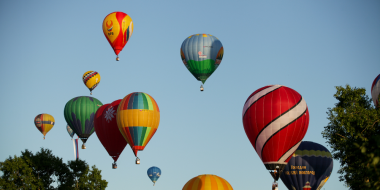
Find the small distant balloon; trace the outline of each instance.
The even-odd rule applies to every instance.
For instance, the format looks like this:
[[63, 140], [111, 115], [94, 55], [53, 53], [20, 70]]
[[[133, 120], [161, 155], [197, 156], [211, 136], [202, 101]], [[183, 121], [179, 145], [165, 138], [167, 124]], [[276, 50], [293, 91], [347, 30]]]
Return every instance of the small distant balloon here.
[[43, 138], [45, 139], [46, 134], [52, 129], [55, 123], [54, 117], [48, 114], [47, 114], [43, 113], [45, 114], [40, 114], [35, 117], [34, 121], [35, 125], [39, 131], [43, 134], [44, 137]]
[[161, 175], [162, 174], [160, 168], [154, 166], [152, 167], [147, 170], [147, 174], [148, 176], [154, 184], [153, 184], [154, 186], [156, 182]]
[[130, 16], [125, 13], [121, 12], [113, 12], [106, 16], [103, 22], [102, 26], [103, 32], [106, 38], [117, 56], [116, 60], [119, 61], [119, 57], [118, 56], [119, 54], [127, 43], [132, 35], [134, 27], [133, 22]]
[[82, 78], [83, 78], [83, 81], [86, 86], [90, 91], [91, 96], [92, 94], [92, 90], [94, 90], [97, 86], [99, 83], [101, 78], [98, 72], [94, 71], [89, 71], [85, 72]]
[[72, 137], [76, 134], [75, 133], [68, 124], [66, 128], [67, 128], [67, 131], [71, 138], [74, 138]]

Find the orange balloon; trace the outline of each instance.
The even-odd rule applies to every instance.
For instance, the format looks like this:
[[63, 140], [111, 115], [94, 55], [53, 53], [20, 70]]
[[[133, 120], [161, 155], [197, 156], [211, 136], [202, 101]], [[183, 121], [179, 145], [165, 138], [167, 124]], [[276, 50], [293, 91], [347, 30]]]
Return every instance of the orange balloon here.
[[193, 178], [186, 183], [182, 190], [233, 190], [232, 186], [224, 179], [218, 176], [209, 174], [204, 174]]

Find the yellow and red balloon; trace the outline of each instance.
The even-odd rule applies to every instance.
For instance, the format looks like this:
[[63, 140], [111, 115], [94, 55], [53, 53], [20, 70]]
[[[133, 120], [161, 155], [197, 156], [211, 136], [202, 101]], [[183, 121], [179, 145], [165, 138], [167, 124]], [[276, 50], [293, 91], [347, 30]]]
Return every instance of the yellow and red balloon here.
[[35, 125], [40, 132], [44, 135], [44, 140], [46, 135], [51, 129], [52, 129], [55, 123], [54, 117], [48, 114], [40, 114], [36, 116], [34, 120]]
[[159, 108], [155, 100], [149, 95], [145, 93], [139, 92], [134, 92], [124, 97], [120, 103], [117, 110], [116, 118], [118, 127], [121, 133], [125, 139], [131, 147], [136, 157], [137, 157], [137, 152], [143, 150], [155, 133], [159, 125], [160, 119], [160, 113]]
[[113, 12], [106, 16], [103, 22], [102, 26], [103, 32], [104, 34], [114, 51], [117, 56], [117, 61], [119, 60], [118, 55], [122, 50], [129, 40], [132, 35], [133, 31], [133, 22], [130, 16], [125, 13], [121, 12]]

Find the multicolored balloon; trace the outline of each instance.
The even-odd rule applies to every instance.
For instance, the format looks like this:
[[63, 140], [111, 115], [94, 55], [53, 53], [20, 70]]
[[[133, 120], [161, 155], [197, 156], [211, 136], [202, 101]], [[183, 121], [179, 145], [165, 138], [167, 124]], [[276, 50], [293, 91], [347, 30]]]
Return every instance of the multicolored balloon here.
[[35, 125], [40, 132], [44, 135], [43, 139], [45, 139], [46, 134], [52, 129], [55, 123], [54, 117], [48, 114], [40, 114], [36, 116], [34, 120]]
[[64, 110], [64, 116], [67, 123], [82, 141], [83, 142], [82, 149], [86, 148], [84, 144], [94, 131], [94, 122], [95, 114], [99, 107], [103, 105], [98, 99], [92, 97], [84, 96], [79, 96], [72, 99], [66, 103]]
[[277, 85], [270, 85], [261, 88], [252, 93], [248, 98], [244, 105], [242, 115], [243, 123], [246, 134], [266, 168], [269, 170], [273, 178], [277, 181], [282, 171], [301, 142], [307, 131], [309, 122], [309, 117], [308, 108], [305, 100], [299, 93], [292, 89], [285, 86]]
[[75, 133], [68, 124], [67, 127], [67, 131], [71, 138], [74, 138], [72, 137], [76, 134]]
[[372, 84], [371, 91], [372, 98], [374, 103], [375, 107], [378, 107], [379, 106], [379, 102], [380, 86], [380, 73], [375, 79]]
[[155, 183], [161, 175], [162, 174], [160, 168], [154, 166], [152, 167], [147, 170], [147, 174], [148, 176], [154, 184], [153, 185], [154, 187]]
[[120, 131], [124, 138], [128, 143], [131, 147], [136, 157], [138, 151], [142, 151], [151, 139], [155, 133], [159, 125], [160, 119], [160, 113], [159, 108], [155, 100], [149, 95], [145, 93], [141, 92], [134, 92], [124, 97], [118, 107], [116, 117], [118, 126]]
[[102, 144], [110, 156], [114, 159], [113, 168], [116, 169], [117, 167], [116, 162], [127, 144], [127, 142], [121, 134], [117, 125], [116, 118], [116, 112], [119, 105], [122, 99], [114, 101], [110, 104], [106, 104], [100, 107], [97, 111], [95, 115], [94, 125], [96, 134]]
[[281, 179], [288, 189], [301, 190], [309, 188], [312, 190], [320, 190], [327, 181], [331, 174], [333, 167], [333, 161], [332, 156], [328, 149], [321, 145], [320, 144], [308, 141], [303, 141], [298, 148], [289, 161], [281, 175]]
[[98, 72], [94, 71], [89, 71], [85, 72], [82, 78], [83, 78], [83, 81], [86, 86], [90, 91], [91, 96], [92, 94], [92, 90], [94, 90], [97, 86], [99, 83], [101, 78]]
[[193, 178], [187, 182], [184, 186], [182, 190], [229, 190], [233, 190], [232, 186], [229, 183], [229, 182], [222, 178], [218, 176], [209, 174], [204, 174]]
[[184, 64], [197, 80], [202, 82], [204, 84], [214, 71], [217, 69], [221, 62], [224, 54], [224, 50], [222, 44], [218, 38], [209, 34], [197, 34], [189, 36], [182, 44], [181, 51], [181, 57]]
[[102, 25], [103, 32], [104, 34], [114, 51], [117, 56], [116, 60], [119, 61], [119, 57], [118, 56], [119, 54], [127, 43], [132, 35], [133, 31], [133, 22], [130, 16], [125, 13], [121, 12], [115, 12], [108, 14], [105, 18]]

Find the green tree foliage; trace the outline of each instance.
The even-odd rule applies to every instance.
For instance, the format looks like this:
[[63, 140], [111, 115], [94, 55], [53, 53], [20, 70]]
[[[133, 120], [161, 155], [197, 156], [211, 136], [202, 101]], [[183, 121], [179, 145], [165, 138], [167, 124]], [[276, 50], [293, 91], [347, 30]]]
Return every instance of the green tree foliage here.
[[42, 181], [37, 179], [33, 174], [33, 170], [29, 167], [26, 161], [20, 157], [14, 156], [15, 157], [10, 157], [3, 162], [0, 162], [0, 169], [3, 173], [3, 174], [0, 179], [0, 189], [7, 189], [11, 190], [16, 189], [36, 189], [37, 187], [42, 185]]
[[322, 133], [323, 137], [327, 139], [327, 143], [331, 146], [333, 158], [339, 161], [341, 168], [337, 171], [340, 175], [340, 181], [344, 181], [351, 190], [371, 189], [380, 190], [380, 135], [380, 108], [375, 109], [370, 98], [365, 93], [367, 92], [362, 88], [352, 88], [348, 85], [345, 87], [336, 87], [337, 92], [334, 96], [338, 101], [332, 109], [328, 108], [328, 116], [329, 122]]
[[101, 170], [98, 170], [94, 165], [90, 171], [88, 164], [85, 161], [78, 159], [74, 161], [69, 161], [68, 164], [63, 163], [62, 159], [53, 155], [51, 150], [41, 148], [41, 150], [35, 154], [27, 150], [22, 153], [21, 157], [14, 156], [14, 158], [11, 157], [4, 162], [0, 162], [0, 169], [3, 173], [0, 179], [0, 189], [43, 189], [47, 190], [56, 189], [76, 189], [81, 190], [104, 189], [108, 186], [108, 182], [102, 179]]

